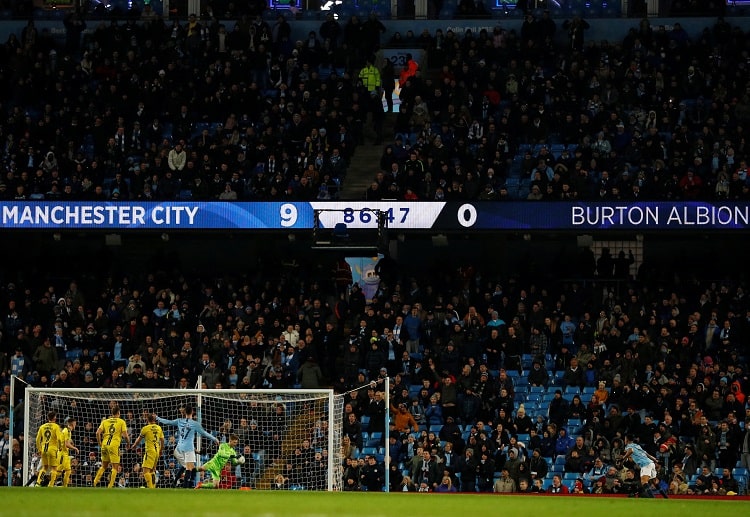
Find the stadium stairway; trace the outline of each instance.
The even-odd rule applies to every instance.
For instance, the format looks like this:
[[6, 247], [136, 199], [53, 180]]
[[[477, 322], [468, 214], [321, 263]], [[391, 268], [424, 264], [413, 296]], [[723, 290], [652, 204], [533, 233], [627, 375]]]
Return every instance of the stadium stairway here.
[[365, 124], [364, 133], [364, 143], [357, 147], [348, 169], [346, 179], [343, 183], [339, 199], [346, 200], [362, 200], [366, 191], [378, 170], [381, 157], [385, 145], [392, 141], [396, 113], [386, 113], [383, 128], [383, 144], [374, 144], [375, 136], [371, 123]]

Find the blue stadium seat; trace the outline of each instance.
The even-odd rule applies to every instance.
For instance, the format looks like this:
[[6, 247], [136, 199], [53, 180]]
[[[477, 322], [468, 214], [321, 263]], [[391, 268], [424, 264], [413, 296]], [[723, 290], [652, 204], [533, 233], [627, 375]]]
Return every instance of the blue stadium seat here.
[[564, 482], [565, 481], [574, 481], [579, 477], [582, 475], [580, 473], [570, 472], [566, 472], [563, 477]]
[[189, 189], [181, 189], [178, 195], [178, 200], [183, 201], [188, 201], [192, 199], [192, 191]]
[[363, 415], [360, 420], [361, 427], [364, 432], [368, 429], [370, 421], [370, 417], [366, 415]]
[[542, 395], [538, 393], [529, 393], [526, 397], [526, 401], [531, 403], [538, 404], [542, 399]]
[[542, 386], [530, 386], [529, 389], [529, 393], [532, 394], [540, 394], [540, 395], [545, 393], [545, 388]]
[[591, 387], [587, 386], [588, 387], [584, 387], [581, 394], [587, 396], [587, 398], [592, 396], [595, 393], [596, 389], [595, 387]]
[[580, 394], [580, 389], [576, 386], [567, 386], [564, 391], [565, 396], [566, 395], [575, 395]]
[[432, 424], [434, 425], [430, 425], [428, 430], [437, 434], [438, 433], [440, 432], [443, 426], [442, 424]]

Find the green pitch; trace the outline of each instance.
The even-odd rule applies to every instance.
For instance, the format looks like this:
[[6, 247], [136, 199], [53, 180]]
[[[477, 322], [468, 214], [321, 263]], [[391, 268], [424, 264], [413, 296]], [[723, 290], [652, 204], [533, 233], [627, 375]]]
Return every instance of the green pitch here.
[[500, 511], [508, 515], [546, 515], [556, 517], [590, 515], [603, 515], [614, 517], [637, 515], [641, 517], [655, 516], [729, 514], [746, 510], [747, 502], [729, 500], [644, 500], [621, 498], [589, 498], [582, 496], [514, 496], [447, 494], [324, 493], [214, 490], [81, 489], [1, 488], [2, 514], [8, 517], [70, 515], [78, 517], [128, 515], [140, 517], [174, 516], [303, 517], [464, 517], [476, 515], [497, 515]]

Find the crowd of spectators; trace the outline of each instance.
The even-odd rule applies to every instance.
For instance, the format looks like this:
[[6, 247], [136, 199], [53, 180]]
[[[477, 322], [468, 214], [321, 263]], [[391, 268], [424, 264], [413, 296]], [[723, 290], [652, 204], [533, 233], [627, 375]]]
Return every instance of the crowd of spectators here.
[[328, 199], [337, 195], [357, 145], [363, 143], [362, 118], [370, 111], [374, 100], [356, 79], [356, 73], [379, 47], [384, 27], [374, 15], [360, 24], [355, 18], [343, 27], [331, 17], [320, 25], [321, 35], [312, 30], [304, 40], [291, 40], [291, 26], [282, 13], [270, 23], [260, 15], [244, 15], [228, 27], [214, 19], [165, 20], [148, 9], [137, 19], [88, 22], [72, 12], [65, 20], [65, 45], [58, 44], [48, 28], [39, 31], [32, 20], [18, 34], [12, 33], [0, 50], [0, 67], [3, 71], [2, 97], [0, 200], [167, 200], [183, 198], [210, 200]]
[[698, 34], [688, 34], [677, 22], [669, 31], [662, 25], [654, 28], [645, 18], [621, 39], [596, 41], [585, 39], [589, 24], [578, 16], [560, 23], [547, 12], [527, 14], [519, 32], [502, 28], [457, 34], [450, 30], [394, 36], [393, 44], [422, 46], [427, 52], [428, 66], [440, 69], [436, 74], [421, 73], [401, 85], [401, 109], [395, 121], [396, 141], [384, 149], [379, 172], [364, 197], [370, 199], [398, 197], [429, 200], [472, 199], [491, 200], [520, 198], [534, 200], [746, 200], [749, 194], [744, 130], [750, 111], [744, 30], [721, 19]]
[[[675, 493], [737, 493], [745, 479], [749, 458], [747, 343], [750, 336], [750, 306], [742, 283], [696, 280], [688, 283], [655, 284], [628, 279], [628, 289], [584, 288], [573, 282], [536, 285], [468, 267], [431, 273], [402, 270], [384, 282], [369, 302], [356, 284], [342, 294], [331, 277], [318, 268], [296, 274], [241, 276], [212, 280], [153, 273], [66, 282], [64, 286], [51, 279], [14, 279], [2, 287], [2, 394], [3, 455], [15, 450], [19, 436], [8, 437], [9, 375], [16, 375], [35, 387], [193, 387], [199, 374], [207, 387], [232, 388], [332, 387], [344, 394], [345, 477], [347, 490], [382, 488], [384, 447], [389, 447], [391, 490], [459, 491], [558, 490], [553, 475], [562, 478], [565, 490], [601, 493], [624, 493], [638, 476], [615, 464], [626, 432], [662, 461], [660, 478]], [[727, 479], [698, 479], [696, 470], [705, 466], [710, 476], [719, 468], [741, 480], [736, 491]], [[393, 425], [386, 427], [382, 379], [390, 376]], [[600, 275], [614, 274], [613, 261], [599, 261]], [[373, 457], [375, 471], [366, 469]]]
[[[325, 274], [210, 280], [151, 273], [79, 283], [11, 278], [2, 293], [2, 456], [18, 449], [17, 437], [7, 436], [8, 378], [11, 373], [38, 387], [188, 387], [202, 374], [208, 385], [230, 389], [334, 386], [340, 393], [391, 376], [394, 428], [385, 429], [383, 396], [377, 387], [347, 394], [345, 430], [350, 447], [344, 472], [347, 490], [378, 490], [383, 484], [382, 449], [389, 446], [391, 490], [454, 491], [628, 492], [638, 476], [614, 464], [625, 433], [638, 436], [643, 446], [661, 459], [660, 476], [673, 493], [737, 494], [731, 478], [749, 467], [747, 345], [750, 335], [750, 306], [741, 282], [656, 285], [634, 282], [626, 292], [588, 291], [575, 284], [528, 285], [465, 268], [428, 277], [413, 271], [382, 283], [375, 299], [367, 301], [358, 285], [341, 294]], [[287, 20], [241, 19], [229, 30], [214, 20], [165, 21], [152, 15], [140, 21], [104, 22], [83, 38], [83, 21], [71, 16], [64, 48], [31, 23], [3, 46], [3, 101], [1, 199], [321, 199], [334, 197], [357, 145], [364, 143], [364, 123], [383, 106], [355, 79], [379, 45], [382, 24], [377, 19], [324, 22], [306, 41], [291, 42]], [[503, 199], [512, 179], [525, 180], [532, 199], [746, 199], [749, 191], [743, 126], [749, 116], [745, 32], [721, 20], [698, 35], [652, 28], [646, 20], [619, 42], [584, 42], [585, 20], [566, 22], [569, 46], [558, 46], [557, 22], [545, 14], [529, 15], [519, 33], [498, 28], [491, 33], [424, 32], [413, 41], [429, 56], [402, 85], [393, 144], [387, 145], [369, 199]]]
[[[216, 18], [167, 21], [148, 9], [138, 19], [87, 21], [73, 13], [65, 19], [66, 35], [64, 45], [31, 22], [2, 45], [2, 167], [0, 199], [164, 200], [169, 199], [226, 200], [335, 199], [356, 146], [363, 144], [371, 122], [380, 142], [384, 115], [379, 93], [359, 78], [369, 59], [381, 72], [382, 89], [389, 93], [395, 74], [376, 57], [386, 28], [375, 14], [338, 21], [331, 14], [304, 39], [294, 40], [290, 23], [282, 14], [275, 20], [244, 14], [235, 22], [222, 23]], [[598, 200], [679, 199], [746, 200], [749, 195], [744, 128], [750, 114], [746, 32], [721, 18], [698, 34], [688, 34], [680, 25], [652, 27], [646, 18], [619, 40], [587, 41], [588, 22], [580, 18], [554, 20], [547, 11], [529, 11], [519, 30], [502, 28], [457, 34], [448, 29], [394, 35], [386, 45], [424, 49], [426, 58], [409, 78], [402, 78], [399, 111], [393, 115], [396, 137], [386, 147], [367, 199], [398, 198], [413, 200], [529, 198], [533, 200], [580, 199]]]

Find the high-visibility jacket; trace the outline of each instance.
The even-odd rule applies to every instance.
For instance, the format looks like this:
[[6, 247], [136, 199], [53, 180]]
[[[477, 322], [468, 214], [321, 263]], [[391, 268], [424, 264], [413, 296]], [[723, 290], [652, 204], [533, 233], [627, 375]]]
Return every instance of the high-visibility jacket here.
[[374, 91], [381, 86], [381, 78], [379, 69], [373, 65], [369, 65], [362, 69], [359, 73], [359, 77], [362, 81], [365, 88], [370, 92]]

